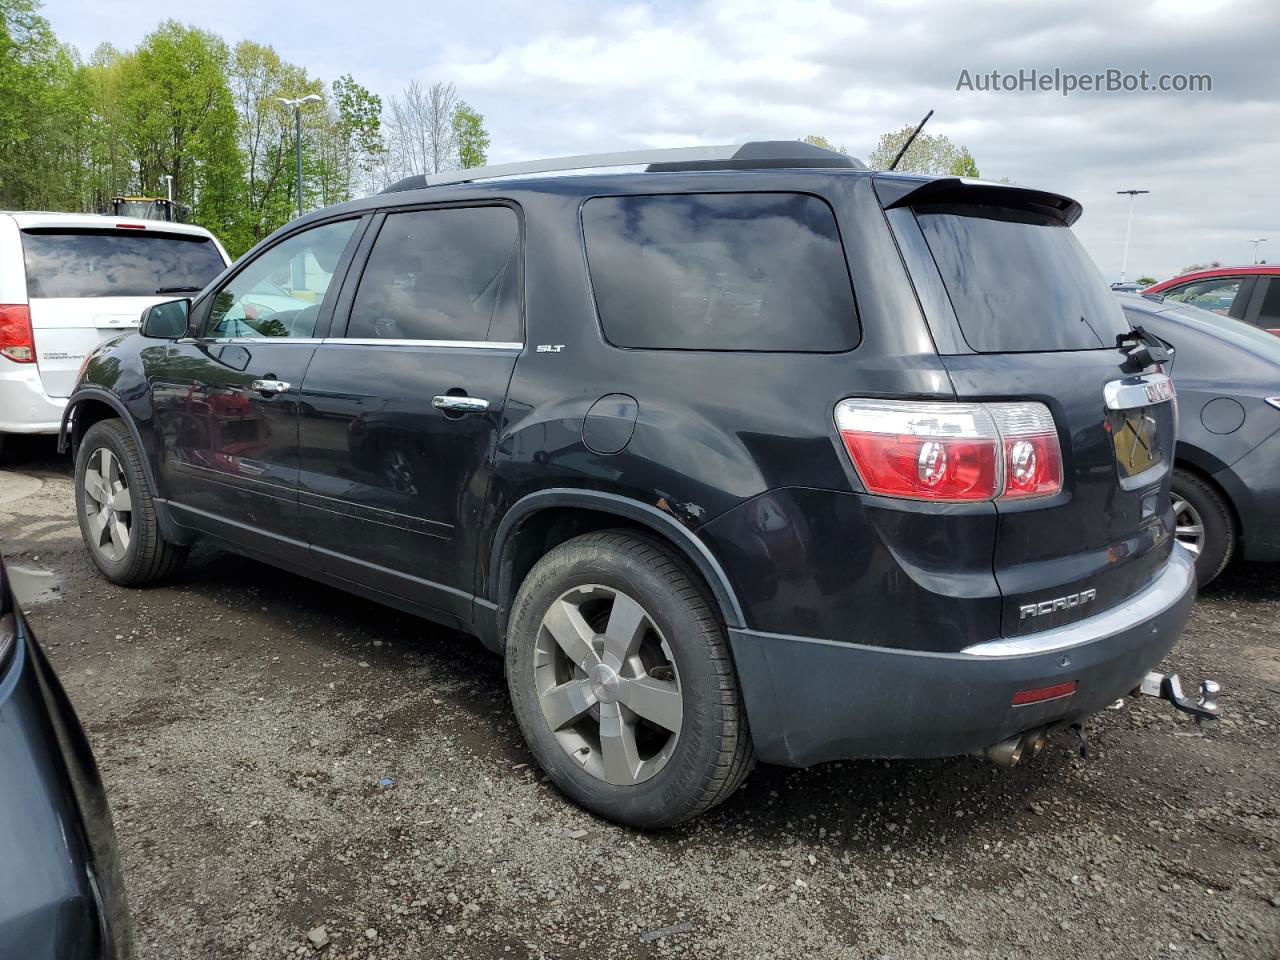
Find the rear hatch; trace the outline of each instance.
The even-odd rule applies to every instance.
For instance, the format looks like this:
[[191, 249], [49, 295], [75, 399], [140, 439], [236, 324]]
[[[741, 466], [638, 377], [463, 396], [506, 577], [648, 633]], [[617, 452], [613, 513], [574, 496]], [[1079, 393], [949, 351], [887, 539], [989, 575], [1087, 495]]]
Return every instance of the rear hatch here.
[[1120, 603], [1154, 580], [1173, 548], [1169, 485], [1177, 424], [1171, 384], [1158, 366], [1131, 357], [1132, 341], [1122, 348], [1116, 341], [1132, 334], [1123, 312], [1069, 227], [1081, 210], [1073, 201], [1051, 194], [956, 179], [926, 181], [878, 177], [877, 188], [911, 273], [959, 401], [1032, 401], [1044, 404], [1052, 414], [1062, 454], [1062, 490], [1047, 496], [996, 502], [998, 518], [992, 565], [1002, 596], [1002, 633], [1010, 637], [1063, 625]]
[[142, 311], [148, 305], [196, 292], [221, 272], [226, 263], [215, 243], [207, 236], [136, 227], [124, 229], [76, 228], [40, 226], [21, 230], [29, 305], [37, 365], [45, 391], [52, 397], [68, 397], [84, 358], [99, 342], [136, 328]]

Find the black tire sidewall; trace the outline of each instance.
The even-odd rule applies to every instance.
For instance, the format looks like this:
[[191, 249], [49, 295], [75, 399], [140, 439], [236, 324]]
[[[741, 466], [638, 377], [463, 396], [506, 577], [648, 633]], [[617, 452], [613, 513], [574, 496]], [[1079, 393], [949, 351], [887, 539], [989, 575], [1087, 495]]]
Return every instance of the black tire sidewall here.
[[[131, 443], [126, 442], [127, 428], [115, 420], [104, 420], [92, 425], [78, 445], [74, 476], [76, 513], [83, 540], [93, 563], [110, 580], [124, 585], [138, 579], [146, 545], [144, 541], [159, 537], [154, 516], [147, 493], [146, 479], [136, 458], [137, 454]], [[119, 462], [127, 476], [133, 508], [130, 517], [130, 542], [123, 558], [117, 561], [107, 559], [91, 545], [92, 535], [88, 528], [85, 507], [84, 475], [93, 453], [105, 447], [110, 450]]]
[[1200, 516], [1204, 531], [1204, 538], [1200, 554], [1195, 559], [1198, 586], [1204, 587], [1218, 576], [1225, 568], [1235, 554], [1236, 540], [1235, 526], [1228, 508], [1222, 498], [1198, 478], [1184, 470], [1175, 469], [1170, 492], [1177, 498], [1186, 500]]
[[[508, 683], [518, 723], [535, 757], [554, 783], [575, 802], [611, 820], [638, 827], [661, 827], [681, 821], [693, 812], [720, 757], [722, 680], [712, 664], [712, 645], [722, 641], [723, 628], [715, 618], [709, 631], [706, 613], [711, 609], [703, 597], [692, 603], [676, 594], [669, 580], [651, 566], [645, 566], [626, 551], [601, 543], [570, 542], [553, 550], [531, 570], [517, 597], [507, 635], [506, 663]], [[639, 785], [624, 787], [608, 784], [583, 771], [562, 748], [542, 715], [533, 680], [533, 650], [542, 619], [551, 603], [574, 586], [596, 583], [625, 592], [643, 606], [669, 644], [679, 674], [683, 708], [681, 735], [671, 758], [657, 774]]]

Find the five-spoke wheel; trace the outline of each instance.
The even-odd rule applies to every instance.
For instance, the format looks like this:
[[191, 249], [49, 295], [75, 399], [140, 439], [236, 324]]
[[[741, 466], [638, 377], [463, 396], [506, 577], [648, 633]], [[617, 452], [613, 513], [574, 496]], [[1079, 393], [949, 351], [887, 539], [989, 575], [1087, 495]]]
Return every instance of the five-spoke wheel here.
[[633, 785], [655, 776], [669, 760], [679, 738], [683, 714], [679, 676], [670, 647], [641, 604], [626, 593], [597, 583], [572, 589], [554, 601], [544, 615], [535, 645], [534, 681], [542, 713], [564, 751], [593, 776], [615, 785]]
[[118, 562], [125, 558], [130, 542], [130, 528], [132, 516], [132, 500], [127, 478], [118, 459], [109, 448], [104, 446], [95, 450], [89, 459], [81, 480], [84, 496], [82, 509], [89, 532], [88, 545], [109, 561]]
[[620, 823], [642, 827], [667, 826], [693, 817], [725, 799], [740, 785], [752, 764], [752, 752], [724, 630], [703, 583], [680, 556], [662, 542], [634, 531], [607, 531], [579, 536], [548, 551], [527, 574], [514, 600], [507, 635], [507, 678], [517, 719], [534, 755], [555, 783], [578, 804]]

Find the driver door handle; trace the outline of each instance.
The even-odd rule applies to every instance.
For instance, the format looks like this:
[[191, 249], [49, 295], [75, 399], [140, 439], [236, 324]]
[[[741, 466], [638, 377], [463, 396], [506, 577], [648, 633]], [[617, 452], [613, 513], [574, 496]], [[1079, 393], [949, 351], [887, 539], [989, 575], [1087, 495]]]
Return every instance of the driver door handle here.
[[265, 379], [254, 379], [251, 384], [252, 389], [263, 394], [280, 394], [286, 392], [290, 389], [291, 384], [285, 381]]
[[449, 412], [465, 413], [486, 412], [489, 407], [489, 400], [467, 396], [447, 395], [433, 396], [432, 404], [435, 408]]

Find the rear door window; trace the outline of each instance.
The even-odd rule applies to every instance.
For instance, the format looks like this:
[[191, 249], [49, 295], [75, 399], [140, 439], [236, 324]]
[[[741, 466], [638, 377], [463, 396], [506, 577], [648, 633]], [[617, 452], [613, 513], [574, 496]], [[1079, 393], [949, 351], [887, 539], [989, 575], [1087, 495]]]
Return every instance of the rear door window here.
[[1192, 283], [1178, 288], [1165, 294], [1166, 299], [1187, 304], [1225, 316], [1230, 315], [1233, 304], [1240, 291], [1242, 279], [1238, 278], [1218, 278]]
[[1064, 351], [1114, 348], [1117, 334], [1130, 330], [1118, 302], [1070, 228], [1054, 220], [1003, 208], [959, 205], [916, 208], [916, 216], [950, 299], [966, 343], [977, 353]]
[[605, 336], [614, 345], [628, 348], [733, 351], [840, 352], [857, 347], [860, 336], [853, 291], [834, 214], [827, 204], [814, 196], [785, 193], [695, 194], [591, 198], [584, 206], [582, 216], [590, 275]]
[[1262, 281], [1267, 284], [1255, 323], [1260, 327], [1272, 332], [1280, 332], [1280, 277], [1272, 277]]
[[481, 206], [422, 210], [388, 214], [371, 250], [351, 310], [345, 338], [363, 339], [514, 342], [520, 339], [516, 272], [519, 224], [515, 210], [505, 206]]
[[168, 292], [193, 292], [201, 290], [224, 269], [225, 264], [215, 244], [208, 237], [143, 230], [30, 230], [22, 234], [29, 298], [72, 298], [129, 296], [157, 296], [162, 289]]

